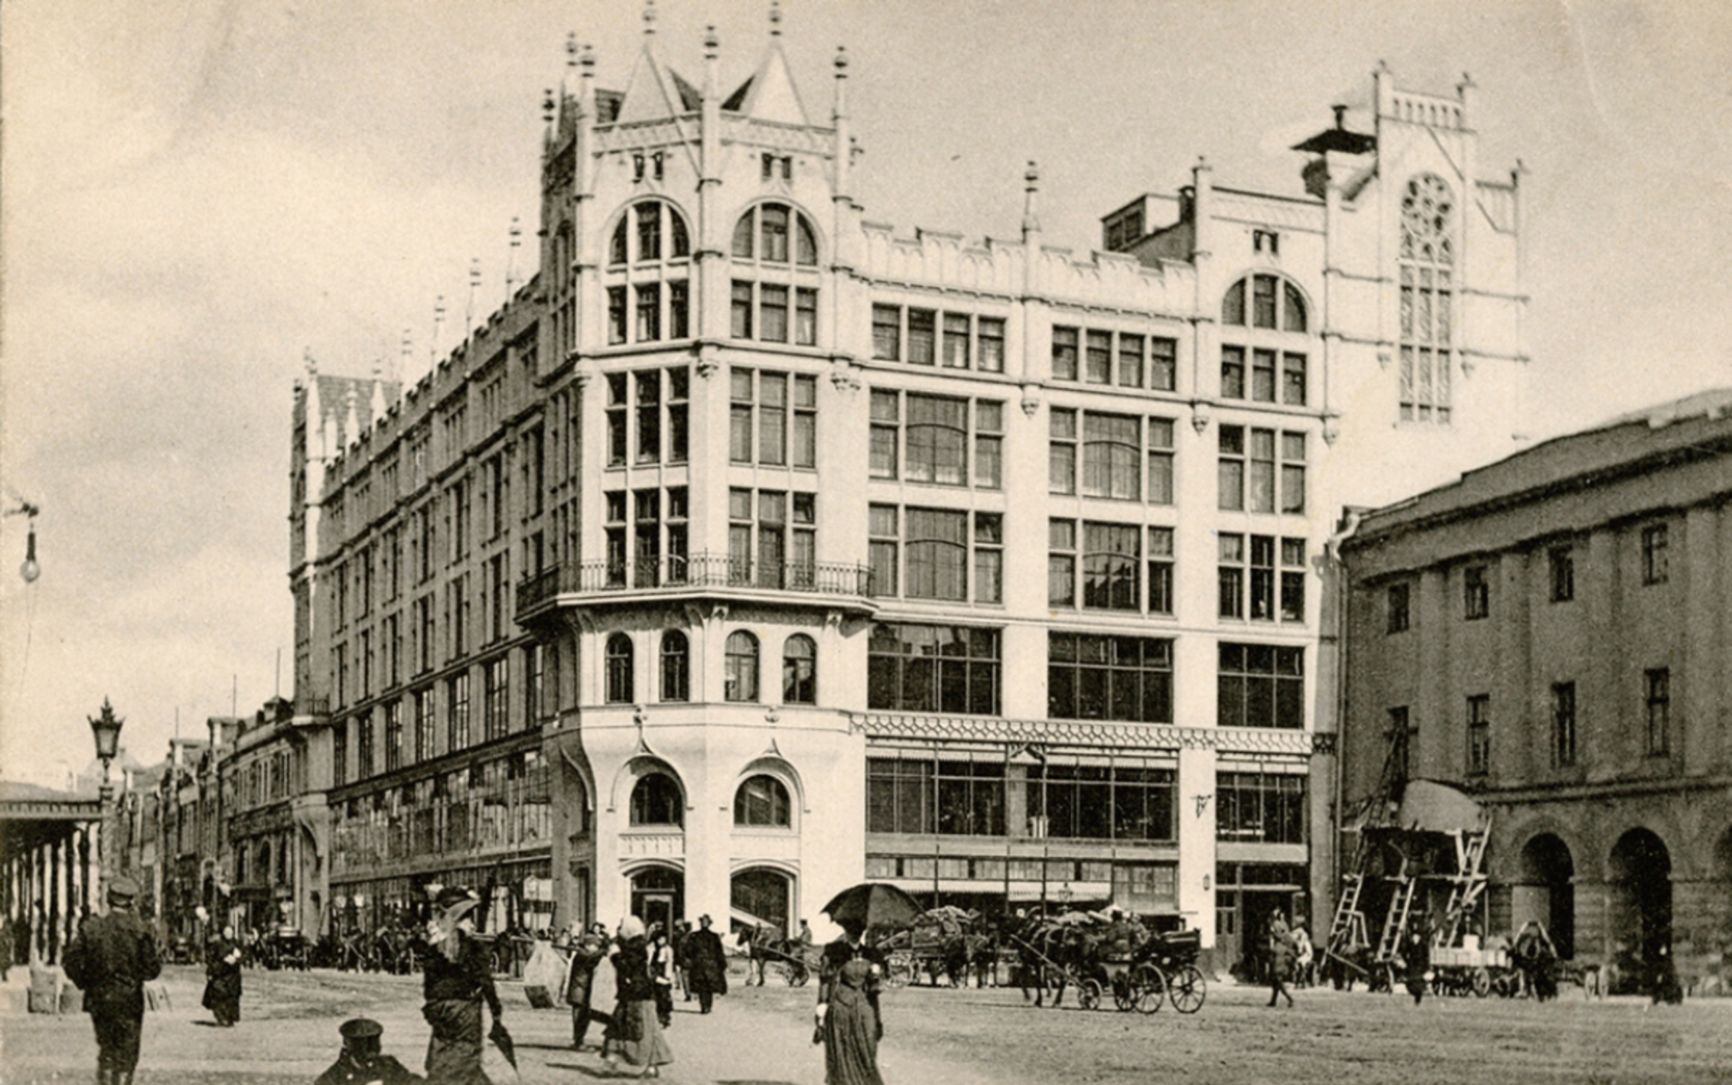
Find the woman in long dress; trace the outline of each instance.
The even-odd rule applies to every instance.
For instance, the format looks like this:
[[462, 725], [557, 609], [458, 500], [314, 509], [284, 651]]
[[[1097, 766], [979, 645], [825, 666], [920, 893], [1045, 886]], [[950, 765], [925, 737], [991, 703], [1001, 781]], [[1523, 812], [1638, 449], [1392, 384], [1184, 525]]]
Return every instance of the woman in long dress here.
[[877, 1047], [884, 1031], [875, 998], [876, 977], [871, 963], [862, 957], [856, 957], [839, 966], [828, 983], [827, 1000], [820, 1003], [820, 1029], [825, 1047], [826, 1085], [883, 1085], [877, 1062]]
[[616, 1006], [607, 1036], [605, 1061], [611, 1070], [616, 1065], [615, 1051], [646, 1077], [659, 1077], [659, 1068], [674, 1061], [658, 1019], [643, 922], [635, 917], [628, 917], [620, 923], [617, 936], [618, 948], [611, 958], [616, 974]]
[[211, 941], [206, 956], [207, 982], [203, 997], [203, 1005], [212, 1011], [219, 1027], [232, 1027], [240, 1018], [240, 1004], [242, 991], [241, 948], [235, 941], [233, 927], [224, 927], [221, 937]]

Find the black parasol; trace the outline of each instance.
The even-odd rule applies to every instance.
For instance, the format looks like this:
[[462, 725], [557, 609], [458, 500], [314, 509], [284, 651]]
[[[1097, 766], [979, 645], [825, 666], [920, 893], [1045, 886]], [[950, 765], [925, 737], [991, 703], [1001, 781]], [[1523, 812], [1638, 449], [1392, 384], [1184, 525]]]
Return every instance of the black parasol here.
[[513, 1068], [517, 1069], [517, 1061], [514, 1041], [509, 1032], [500, 1020], [495, 1019], [489, 1033], [489, 1037]]
[[861, 883], [838, 893], [821, 911], [830, 916], [832, 922], [846, 929], [856, 928], [865, 929], [882, 926], [902, 927], [910, 925], [922, 912], [921, 906], [907, 893], [893, 885], [882, 883]]

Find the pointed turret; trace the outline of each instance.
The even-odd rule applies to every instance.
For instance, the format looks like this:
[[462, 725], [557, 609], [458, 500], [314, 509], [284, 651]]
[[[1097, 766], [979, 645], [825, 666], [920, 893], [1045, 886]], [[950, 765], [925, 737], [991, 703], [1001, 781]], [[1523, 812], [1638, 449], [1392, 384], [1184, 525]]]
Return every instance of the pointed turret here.
[[656, 54], [655, 8], [652, 0], [646, 3], [644, 14], [645, 31], [643, 44], [628, 81], [616, 120], [621, 124], [665, 119], [695, 110], [698, 91], [662, 65]]
[[724, 108], [733, 108], [737, 99], [737, 111], [754, 119], [775, 123], [806, 126], [810, 123], [781, 45], [782, 14], [779, 2], [772, 0], [770, 16], [770, 43], [765, 55], [751, 79], [730, 97]]

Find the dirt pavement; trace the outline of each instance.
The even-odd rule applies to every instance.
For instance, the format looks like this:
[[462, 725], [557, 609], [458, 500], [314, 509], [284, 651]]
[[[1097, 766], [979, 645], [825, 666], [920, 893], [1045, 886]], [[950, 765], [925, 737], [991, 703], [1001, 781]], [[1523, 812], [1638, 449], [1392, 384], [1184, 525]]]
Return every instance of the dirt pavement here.
[[[903, 989], [886, 994], [887, 1035], [881, 1061], [889, 1085], [934, 1082], [980, 1085], [1018, 1082], [1123, 1083], [1175, 1080], [1191, 1085], [1256, 1082], [1327, 1085], [1533, 1082], [1632, 1083], [1732, 1081], [1732, 1000], [1705, 1001], [1647, 1012], [1634, 999], [1589, 1004], [1577, 994], [1544, 1007], [1525, 1001], [1428, 1000], [1421, 1008], [1390, 996], [1302, 990], [1297, 1009], [1265, 1009], [1261, 990], [1216, 987], [1200, 1014], [1182, 1018], [1167, 1008], [1152, 1017], [1112, 1012], [1026, 1008], [1015, 991]], [[386, 1049], [419, 1070], [426, 1038], [416, 978], [248, 972], [243, 1024], [232, 1031], [209, 1027], [198, 1005], [199, 976], [186, 969], [170, 971], [174, 1010], [148, 1016], [140, 1083], [310, 1082], [336, 1054], [340, 1019], [363, 1012], [384, 1022]], [[724, 1085], [821, 1085], [822, 1052], [810, 1044], [812, 988], [737, 988], [706, 1018], [680, 1002], [669, 1037], [677, 1058], [663, 1080]], [[0, 1017], [0, 1083], [88, 1081], [95, 1054], [89, 1022], [80, 1018]], [[507, 985], [507, 1022], [519, 1044], [524, 1082], [566, 1082], [608, 1079], [596, 1054], [570, 1050], [568, 1017], [561, 1011], [530, 1011], [515, 985]]]

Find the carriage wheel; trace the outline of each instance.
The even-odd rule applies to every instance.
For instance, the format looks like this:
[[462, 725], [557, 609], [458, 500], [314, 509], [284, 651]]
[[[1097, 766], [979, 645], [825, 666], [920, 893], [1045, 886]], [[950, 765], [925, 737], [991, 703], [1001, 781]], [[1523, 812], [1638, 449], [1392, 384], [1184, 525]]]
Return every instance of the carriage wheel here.
[[1112, 978], [1112, 985], [1115, 1008], [1122, 1012], [1128, 1012], [1135, 1007], [1138, 992], [1134, 976], [1130, 970], [1124, 970]]
[[1087, 979], [1078, 985], [1078, 1000], [1081, 1007], [1086, 1010], [1093, 1010], [1098, 1009], [1102, 1001], [1103, 989], [1101, 984], [1095, 979]]
[[1184, 1014], [1196, 1013], [1203, 1006], [1206, 996], [1206, 981], [1200, 970], [1194, 964], [1183, 967], [1175, 973], [1169, 985], [1170, 997], [1175, 1009]]
[[1157, 1013], [1166, 999], [1168, 986], [1166, 977], [1156, 965], [1146, 964], [1137, 969], [1133, 975], [1132, 996], [1136, 1010], [1145, 1015]]
[[1490, 994], [1493, 986], [1492, 977], [1488, 969], [1482, 966], [1474, 971], [1471, 976], [1471, 990], [1475, 997], [1484, 998]]

